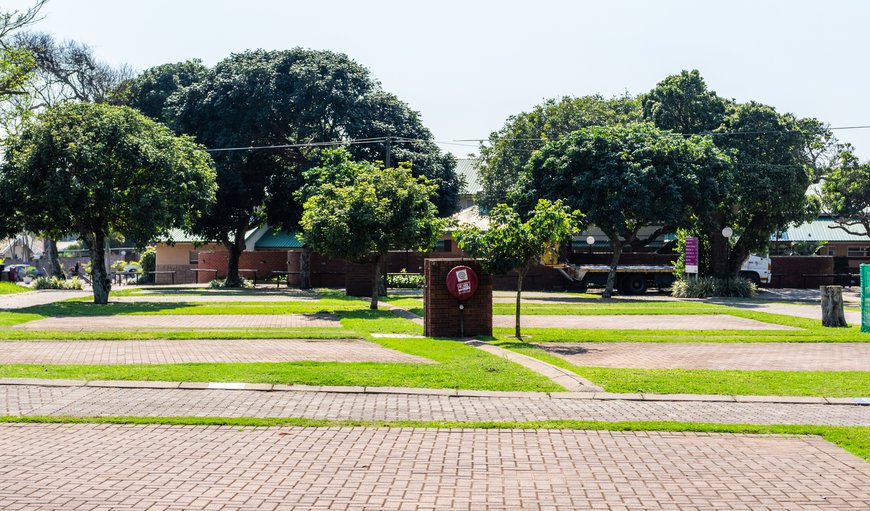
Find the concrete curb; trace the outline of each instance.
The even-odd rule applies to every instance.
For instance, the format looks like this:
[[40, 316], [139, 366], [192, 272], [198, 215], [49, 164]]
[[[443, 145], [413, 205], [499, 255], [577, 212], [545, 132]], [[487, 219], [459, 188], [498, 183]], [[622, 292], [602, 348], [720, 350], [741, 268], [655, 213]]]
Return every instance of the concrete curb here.
[[530, 399], [575, 399], [608, 401], [691, 402], [769, 403], [798, 405], [813, 404], [856, 406], [870, 406], [870, 398], [834, 398], [799, 396], [750, 396], [683, 394], [654, 394], [591, 392], [553, 392], [492, 391], [461, 389], [435, 389], [425, 388], [295, 385], [230, 382], [182, 382], [119, 380], [61, 380], [26, 378], [0, 378], [0, 386], [81, 387], [167, 390], [167, 389], [217, 391], [299, 392], [418, 395], [429, 395], [453, 397], [519, 398]]

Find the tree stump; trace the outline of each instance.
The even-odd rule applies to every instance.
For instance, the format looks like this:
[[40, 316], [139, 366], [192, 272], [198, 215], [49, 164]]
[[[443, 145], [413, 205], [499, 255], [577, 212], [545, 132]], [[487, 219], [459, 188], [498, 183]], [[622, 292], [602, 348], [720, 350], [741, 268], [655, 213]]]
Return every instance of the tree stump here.
[[837, 286], [834, 285], [830, 286], [820, 286], [822, 314], [822, 322], [824, 327], [847, 327], [848, 325], [845, 319], [842, 292], [842, 286]]

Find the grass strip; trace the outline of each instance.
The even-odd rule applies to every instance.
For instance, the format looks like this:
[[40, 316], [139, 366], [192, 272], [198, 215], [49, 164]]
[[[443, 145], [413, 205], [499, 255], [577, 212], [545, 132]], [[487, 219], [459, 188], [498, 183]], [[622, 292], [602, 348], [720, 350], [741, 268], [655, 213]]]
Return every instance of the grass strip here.
[[537, 346], [512, 340], [496, 340], [493, 344], [552, 364], [569, 370], [603, 387], [605, 391], [619, 393], [690, 394], [747, 395], [814, 396], [821, 397], [853, 397], [870, 396], [870, 372], [862, 371], [780, 371], [664, 369], [615, 368], [578, 366]]
[[293, 418], [173, 417], [126, 417], [12, 416], [0, 416], [0, 423], [90, 424], [177, 425], [216, 425], [242, 427], [273, 427], [280, 426], [303, 427], [342, 427], [468, 429], [579, 430], [604, 431], [690, 432], [737, 434], [762, 434], [794, 436], [799, 435], [817, 435], [870, 462], [870, 426], [778, 425], [728, 424], [717, 423], [632, 421], [614, 422], [559, 420], [520, 422], [405, 421], [372, 421]]
[[13, 294], [27, 292], [32, 291], [32, 289], [22, 286], [12, 282], [0, 282], [0, 295]]

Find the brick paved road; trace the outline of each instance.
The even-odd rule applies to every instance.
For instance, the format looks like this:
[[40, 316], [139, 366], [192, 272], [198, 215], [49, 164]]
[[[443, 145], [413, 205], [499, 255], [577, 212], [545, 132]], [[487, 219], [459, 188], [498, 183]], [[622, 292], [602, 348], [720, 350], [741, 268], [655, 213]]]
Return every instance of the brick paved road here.
[[758, 370], [821, 371], [870, 371], [870, 343], [541, 343], [537, 345], [578, 365], [587, 366], [639, 368], [733, 369]]
[[339, 320], [332, 314], [300, 314], [266, 315], [222, 314], [220, 315], [129, 315], [74, 317], [56, 317], [40, 319], [17, 325], [12, 328], [34, 330], [105, 331], [140, 329], [233, 328], [291, 328], [302, 327], [335, 328], [341, 327]]
[[795, 437], [684, 433], [568, 431], [388, 429], [362, 428], [239, 428], [235, 427], [7, 424], [0, 426], [0, 509], [290, 509], [606, 509], [867, 509], [870, 504], [870, 464], [817, 437]]
[[[522, 317], [522, 326], [529, 328], [566, 328], [589, 329], [668, 329], [693, 330], [796, 330], [791, 327], [723, 314], [698, 315], [532, 315], [527, 314]], [[515, 318], [511, 315], [493, 315], [493, 327], [513, 327]]]
[[44, 388], [25, 385], [1, 385], [0, 390], [0, 415], [109, 416], [148, 416], [275, 417], [350, 420], [489, 421], [578, 420], [616, 421], [662, 421], [773, 424], [870, 425], [870, 406], [766, 403], [666, 401], [635, 401], [549, 398], [546, 394], [523, 397], [454, 397], [439, 395], [379, 394], [283, 391], [267, 392], [221, 390], [139, 389], [92, 387]]
[[0, 360], [8, 364], [166, 364], [189, 363], [319, 361], [360, 362], [364, 361], [383, 362], [432, 363], [430, 360], [386, 348], [374, 343], [360, 340], [339, 340], [248, 339], [244, 340], [152, 340], [114, 341], [0, 341]]

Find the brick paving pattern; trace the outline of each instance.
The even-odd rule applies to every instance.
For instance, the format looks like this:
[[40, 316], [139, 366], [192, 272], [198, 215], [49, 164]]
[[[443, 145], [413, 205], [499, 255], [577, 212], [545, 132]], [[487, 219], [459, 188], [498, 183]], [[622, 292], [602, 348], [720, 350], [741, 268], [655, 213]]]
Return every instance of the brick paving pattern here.
[[41, 319], [17, 325], [12, 328], [34, 330], [104, 331], [145, 329], [232, 328], [248, 329], [253, 328], [291, 328], [304, 327], [327, 328], [337, 328], [342, 327], [337, 317], [331, 314], [287, 314], [269, 315], [223, 314], [219, 315], [129, 315], [74, 317], [54, 317]]
[[[566, 328], [589, 329], [617, 329], [624, 330], [647, 329], [702, 330], [796, 330], [792, 327], [769, 323], [723, 314], [697, 315], [539, 315], [527, 314], [522, 317], [522, 326], [529, 328]], [[493, 327], [513, 327], [515, 323], [514, 315], [493, 315]]]
[[[821, 321], [822, 317], [821, 308], [821, 304], [804, 305], [800, 305], [776, 303], [760, 303], [756, 302], [746, 303], [735, 303], [723, 302], [723, 305], [760, 312], [785, 315], [818, 320]], [[861, 321], [861, 315], [859, 311], [844, 310], [844, 315], [847, 323], [851, 324], [860, 325]]]
[[0, 309], [16, 309], [52, 303], [58, 301], [74, 298], [83, 297], [93, 295], [88, 291], [41, 290], [25, 293], [21, 293], [5, 295], [0, 295]]
[[0, 386], [0, 415], [109, 416], [129, 416], [274, 417], [348, 420], [491, 421], [579, 420], [602, 421], [661, 421], [766, 424], [870, 425], [870, 406], [736, 402], [647, 401], [575, 399], [551, 398], [546, 394], [520, 395], [509, 397], [460, 397], [440, 395], [380, 394], [317, 392], [257, 392], [253, 391], [72, 387], [48, 391], [36, 390], [30, 385]]
[[319, 299], [314, 295], [293, 295], [285, 293], [272, 293], [257, 292], [243, 295], [213, 294], [164, 294], [144, 293], [135, 295], [112, 297], [110, 302], [135, 303], [143, 302], [156, 303], [221, 302], [315, 302]]
[[169, 364], [192, 363], [320, 361], [355, 362], [388, 362], [429, 363], [433, 361], [386, 348], [374, 343], [361, 340], [248, 339], [244, 340], [208, 340], [58, 341], [0, 341], [0, 360], [7, 364]]
[[579, 366], [642, 368], [727, 369], [806, 371], [870, 371], [870, 343], [540, 343], [538, 346]]
[[360, 428], [248, 428], [209, 426], [46, 424], [0, 425], [0, 508], [33, 510], [150, 509], [440, 509], [764, 509], [787, 510], [822, 509], [867, 509], [870, 504], [870, 464], [817, 437], [650, 432], [394, 429]]

